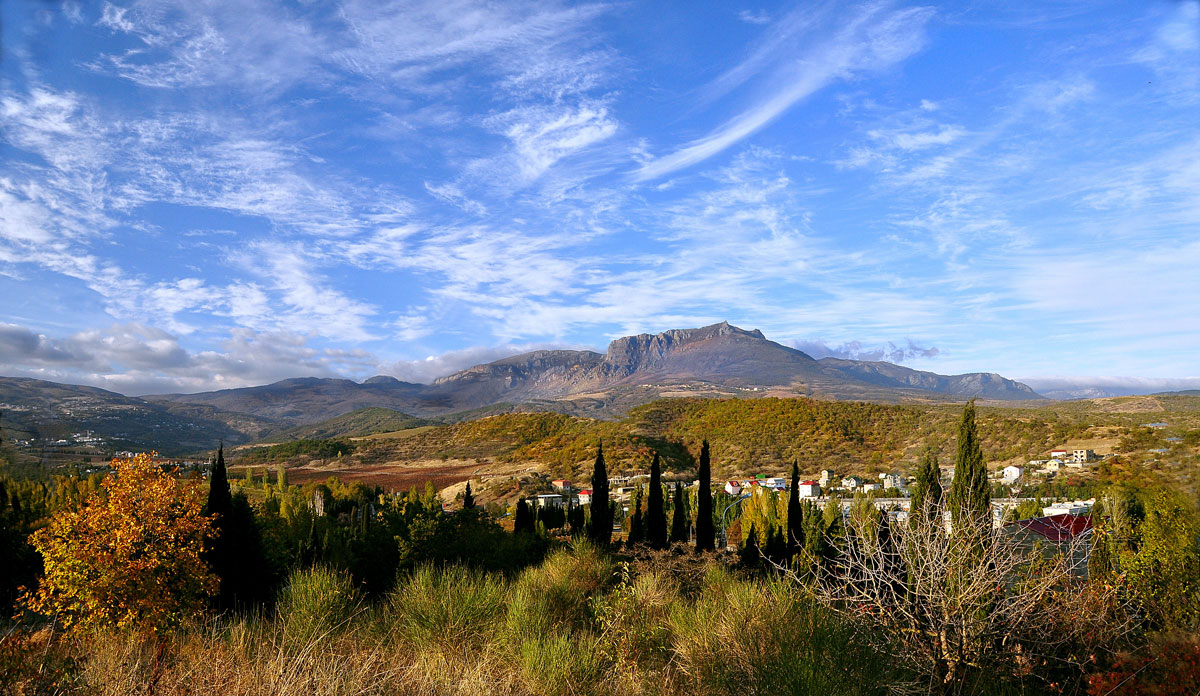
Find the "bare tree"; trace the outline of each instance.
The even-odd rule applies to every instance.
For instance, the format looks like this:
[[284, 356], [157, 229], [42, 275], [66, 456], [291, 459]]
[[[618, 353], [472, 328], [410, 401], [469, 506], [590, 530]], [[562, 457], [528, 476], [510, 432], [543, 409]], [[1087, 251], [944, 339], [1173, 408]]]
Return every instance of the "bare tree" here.
[[819, 599], [858, 624], [877, 645], [921, 677], [921, 683], [897, 686], [900, 692], [958, 694], [973, 690], [981, 679], [1043, 677], [1063, 673], [1063, 668], [1074, 668], [1075, 675], [1106, 645], [1113, 645], [1132, 626], [1132, 616], [1110, 585], [1086, 582], [1087, 539], [1078, 535], [1057, 545], [1032, 544], [1007, 530], [992, 530], [990, 520], [962, 518], [952, 525], [946, 506], [937, 503], [932, 514], [911, 525], [890, 524], [884, 516], [867, 522], [861, 514], [849, 518], [846, 539], [833, 563], [809, 565], [808, 571], [786, 571]]

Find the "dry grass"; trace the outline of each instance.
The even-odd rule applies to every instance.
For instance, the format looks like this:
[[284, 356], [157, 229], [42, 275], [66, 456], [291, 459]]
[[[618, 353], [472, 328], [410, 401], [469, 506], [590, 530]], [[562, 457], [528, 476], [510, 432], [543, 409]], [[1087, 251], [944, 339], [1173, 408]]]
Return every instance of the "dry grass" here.
[[[513, 579], [456, 568], [418, 570], [402, 580], [390, 596], [372, 606], [362, 603], [338, 574], [319, 570], [296, 574], [281, 597], [278, 612], [264, 616], [210, 618], [162, 640], [99, 633], [52, 641], [55, 652], [77, 656], [76, 666], [63, 669], [53, 690], [33, 679], [9, 680], [9, 692], [18, 694], [181, 695], [222, 693], [256, 695], [412, 695], [475, 694], [565, 696], [614, 693], [675, 694], [817, 693], [883, 693], [879, 674], [859, 674], [853, 684], [840, 679], [852, 665], [838, 654], [857, 660], [863, 655], [847, 648], [831, 617], [793, 597], [794, 588], [713, 570], [690, 594], [681, 588], [695, 580], [675, 577], [669, 569], [636, 573], [584, 543], [557, 553]], [[45, 650], [29, 657], [46, 661]]]

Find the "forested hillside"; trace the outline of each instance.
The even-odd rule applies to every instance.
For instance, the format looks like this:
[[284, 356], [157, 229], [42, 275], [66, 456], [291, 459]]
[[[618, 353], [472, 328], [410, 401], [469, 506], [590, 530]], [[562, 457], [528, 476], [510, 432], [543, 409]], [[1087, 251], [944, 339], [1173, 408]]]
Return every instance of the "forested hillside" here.
[[[573, 477], [583, 474], [597, 443], [603, 441], [613, 471], [644, 471], [655, 451], [662, 455], [666, 471], [679, 471], [694, 466], [693, 456], [703, 438], [711, 443], [716, 475], [727, 476], [764, 471], [781, 471], [795, 459], [807, 473], [823, 468], [868, 472], [907, 468], [927, 445], [941, 450], [944, 462], [952, 455], [954, 424], [960, 407], [932, 405], [887, 405], [794, 398], [730, 399], [681, 398], [660, 400], [635, 408], [621, 421], [594, 420], [553, 413], [506, 413], [448, 425], [419, 427], [357, 440], [354, 455], [345, 455], [345, 465], [378, 465], [429, 460], [467, 460], [538, 464], [547, 473]], [[1125, 406], [1105, 400], [1091, 406], [1073, 404], [1035, 409], [980, 407], [978, 428], [987, 461], [1042, 457], [1049, 448], [1082, 438], [1107, 437], [1115, 444], [1121, 435], [1134, 432], [1147, 415], [1117, 410]], [[1162, 400], [1182, 434], [1200, 418], [1194, 399], [1168, 397]]]

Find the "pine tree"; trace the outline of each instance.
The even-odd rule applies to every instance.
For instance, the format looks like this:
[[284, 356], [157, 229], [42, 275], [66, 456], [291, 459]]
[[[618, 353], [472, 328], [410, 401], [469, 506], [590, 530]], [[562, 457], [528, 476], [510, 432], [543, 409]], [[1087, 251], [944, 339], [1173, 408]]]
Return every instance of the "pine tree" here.
[[975, 414], [975, 404], [973, 398], [964, 409], [958, 431], [958, 438], [954, 472], [954, 478], [949, 496], [949, 505], [954, 523], [958, 524], [960, 520], [975, 520], [980, 524], [990, 523], [990, 490], [980, 442], [976, 431]]
[[655, 453], [652, 460], [650, 474], [649, 494], [646, 518], [647, 538], [652, 547], [661, 549], [667, 545], [668, 537], [668, 532], [664, 501], [663, 488], [661, 480], [661, 468], [659, 455]]
[[924, 452], [915, 473], [915, 482], [910, 503], [910, 512], [909, 517], [910, 525], [915, 525], [921, 519], [935, 521], [942, 504], [943, 490], [940, 481], [940, 469], [935, 451], [930, 446]]
[[611, 542], [612, 524], [612, 511], [609, 496], [609, 482], [601, 444], [598, 448], [592, 476], [592, 487], [590, 537], [597, 545], [606, 546]]
[[475, 506], [475, 501], [473, 496], [470, 482], [468, 481], [465, 488], [462, 504], [462, 508], [465, 510], [473, 509]]
[[803, 508], [799, 496], [799, 475], [798, 462], [794, 461], [791, 476], [791, 484], [787, 510], [787, 545], [789, 558], [797, 550], [804, 546], [804, 529]]
[[715, 533], [713, 519], [713, 509], [711, 483], [710, 448], [706, 439], [702, 444], [698, 470], [699, 488], [697, 494], [696, 551], [711, 551], [715, 549]]
[[630, 528], [627, 540], [627, 545], [641, 544], [645, 539], [645, 532], [642, 508], [642, 493], [640, 487], [634, 494], [632, 503], [633, 513], [630, 522]]
[[681, 482], [677, 481], [675, 487], [672, 522], [670, 537], [670, 542], [688, 542], [689, 523], [688, 506], [686, 498], [686, 493]]

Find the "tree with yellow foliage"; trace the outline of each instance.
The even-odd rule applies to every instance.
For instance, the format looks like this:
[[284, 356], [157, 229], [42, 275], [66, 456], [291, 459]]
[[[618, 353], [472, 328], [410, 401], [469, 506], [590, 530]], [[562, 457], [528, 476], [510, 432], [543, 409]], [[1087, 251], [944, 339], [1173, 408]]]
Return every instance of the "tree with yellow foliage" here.
[[129, 460], [113, 459], [113, 472], [104, 479], [100, 491], [92, 493], [78, 511], [61, 513], [31, 536], [31, 542], [44, 558], [45, 573], [37, 590], [26, 594], [25, 603], [31, 610], [60, 617], [67, 625], [79, 628], [121, 629], [130, 628], [158, 633], [178, 624], [185, 616], [203, 607], [203, 598], [214, 593], [218, 582], [201, 557], [205, 540], [212, 535], [212, 519], [203, 515], [204, 498], [197, 483], [176, 478], [154, 462], [152, 455], [140, 454]]

